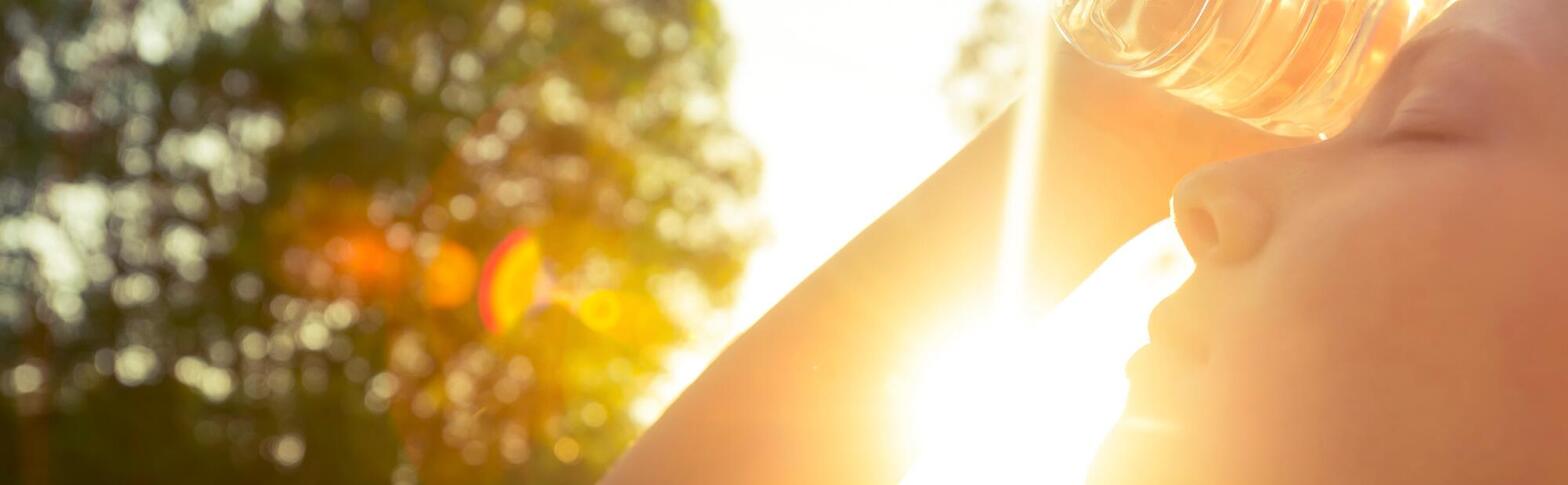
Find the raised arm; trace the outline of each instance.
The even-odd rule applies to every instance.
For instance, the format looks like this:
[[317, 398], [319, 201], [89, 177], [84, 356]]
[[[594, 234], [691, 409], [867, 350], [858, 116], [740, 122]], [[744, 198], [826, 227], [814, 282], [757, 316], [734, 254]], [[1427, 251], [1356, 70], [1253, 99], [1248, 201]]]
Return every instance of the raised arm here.
[[[993, 282], [1012, 125], [1010, 113], [990, 125], [956, 157], [839, 252], [733, 343], [617, 464], [603, 484], [890, 484], [899, 481], [908, 463], [895, 418], [891, 382], [909, 363], [922, 343], [958, 328], [986, 302]], [[1140, 82], [1089, 65], [1060, 47], [1058, 69], [1051, 76], [1035, 234], [1038, 251], [1033, 296], [1052, 302], [1074, 286], [1125, 239], [1166, 214], [1167, 197], [1176, 180], [1198, 164], [1289, 144], [1182, 104]]]

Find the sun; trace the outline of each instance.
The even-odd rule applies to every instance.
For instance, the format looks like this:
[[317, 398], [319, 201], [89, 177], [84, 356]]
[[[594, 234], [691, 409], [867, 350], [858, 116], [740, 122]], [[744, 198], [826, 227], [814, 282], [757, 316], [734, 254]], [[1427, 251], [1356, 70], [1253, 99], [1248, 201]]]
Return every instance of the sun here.
[[965, 483], [1083, 484], [1099, 443], [1116, 422], [1128, 393], [1122, 363], [1146, 341], [1143, 323], [1151, 309], [1191, 274], [1193, 266], [1170, 220], [1156, 225], [1125, 245], [1043, 320], [1033, 321], [1023, 313], [1030, 244], [1032, 213], [1037, 203], [1037, 165], [1042, 152], [1038, 135], [1048, 123], [1044, 73], [1051, 72], [1052, 56], [1045, 56], [1039, 32], [1025, 43], [1033, 47], [1026, 76], [1027, 91], [1019, 101], [1003, 210], [996, 296], [988, 312], [991, 317], [967, 329], [967, 333], [934, 348], [920, 360], [913, 383], [896, 412], [906, 421], [905, 436], [912, 438], [917, 460], [902, 482], [906, 485]]
[[1193, 267], [1170, 220], [1155, 225], [1125, 245], [1048, 316], [1033, 322], [995, 320], [924, 354], [898, 409], [918, 457], [904, 481], [905, 485], [960, 483], [1081, 484], [1102, 438], [1115, 426], [1128, 391], [1123, 369], [1125, 360], [1147, 341], [1145, 330], [1148, 313], [1190, 275]]

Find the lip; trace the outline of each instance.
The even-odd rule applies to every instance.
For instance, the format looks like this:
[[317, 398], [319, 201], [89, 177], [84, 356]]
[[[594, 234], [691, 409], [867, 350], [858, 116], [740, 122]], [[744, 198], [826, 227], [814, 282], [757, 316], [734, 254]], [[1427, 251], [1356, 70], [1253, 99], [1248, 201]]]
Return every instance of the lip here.
[[1127, 378], [1135, 385], [1144, 382], [1153, 377], [1155, 368], [1163, 366], [1164, 359], [1159, 356], [1160, 350], [1155, 348], [1153, 343], [1142, 347], [1131, 356], [1126, 363], [1125, 372]]
[[1168, 421], [1176, 415], [1175, 404], [1182, 401], [1182, 394], [1189, 391], [1184, 385], [1186, 378], [1195, 370], [1194, 366], [1171, 356], [1171, 352], [1157, 345], [1148, 345], [1136, 352], [1128, 361], [1126, 368], [1129, 384], [1124, 410], [1124, 418], [1131, 417]]
[[1147, 328], [1150, 343], [1140, 353], [1146, 349], [1153, 353], [1168, 355], [1167, 359], [1193, 364], [1201, 364], [1207, 361], [1209, 352], [1207, 331], [1202, 318], [1193, 311], [1195, 307], [1180, 292], [1163, 301], [1151, 312]]
[[1185, 305], [1173, 296], [1160, 304], [1150, 315], [1149, 326], [1150, 343], [1141, 348], [1127, 360], [1125, 372], [1130, 384], [1127, 406], [1129, 411], [1146, 415], [1163, 415], [1162, 409], [1180, 397], [1183, 382], [1207, 362], [1207, 346], [1199, 333], [1188, 312], [1181, 310]]
[[1128, 359], [1125, 369], [1126, 376], [1133, 390], [1140, 394], [1151, 392], [1160, 393], [1172, 387], [1196, 371], [1201, 364], [1181, 356], [1178, 352], [1173, 351], [1167, 346], [1152, 344], [1139, 349]]

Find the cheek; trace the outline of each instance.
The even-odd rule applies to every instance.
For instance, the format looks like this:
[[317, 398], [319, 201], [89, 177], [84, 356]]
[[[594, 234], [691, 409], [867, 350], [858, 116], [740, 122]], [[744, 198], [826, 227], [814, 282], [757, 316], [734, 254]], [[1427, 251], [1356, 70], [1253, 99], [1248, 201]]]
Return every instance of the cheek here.
[[1568, 320], [1568, 189], [1568, 173], [1527, 164], [1433, 163], [1427, 167], [1396, 167], [1360, 174], [1283, 213], [1266, 250], [1244, 277], [1254, 282], [1246, 301], [1262, 303], [1242, 310], [1269, 320], [1295, 322], [1269, 326], [1249, 325], [1238, 329], [1237, 336], [1268, 337], [1270, 332], [1284, 332], [1298, 338], [1325, 339], [1344, 352], [1369, 352], [1419, 342], [1422, 349], [1449, 343], [1468, 348], [1478, 339], [1497, 340], [1501, 331], [1518, 334], [1524, 326], [1540, 333], [1563, 327], [1552, 323]]
[[1375, 471], [1386, 467], [1366, 459], [1428, 461], [1465, 452], [1462, 447], [1519, 440], [1528, 422], [1560, 422], [1568, 405], [1568, 329], [1568, 189], [1568, 179], [1515, 167], [1486, 171], [1440, 166], [1421, 173], [1382, 177], [1375, 174], [1338, 184], [1284, 215], [1260, 260], [1230, 276], [1246, 281], [1239, 290], [1216, 334], [1214, 360], [1204, 380], [1217, 400], [1211, 420], [1233, 430], [1221, 453], [1255, 456], [1258, 462], [1299, 464], [1303, 469]]

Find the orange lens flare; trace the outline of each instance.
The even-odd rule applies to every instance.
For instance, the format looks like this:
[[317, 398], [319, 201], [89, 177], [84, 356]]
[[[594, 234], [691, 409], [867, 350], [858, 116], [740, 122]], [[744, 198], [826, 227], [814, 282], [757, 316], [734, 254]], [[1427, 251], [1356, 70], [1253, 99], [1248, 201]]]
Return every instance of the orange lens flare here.
[[429, 263], [424, 273], [422, 282], [424, 299], [431, 308], [448, 309], [455, 308], [468, 302], [473, 293], [479, 270], [473, 253], [462, 245], [449, 241], [443, 241], [436, 254]]

